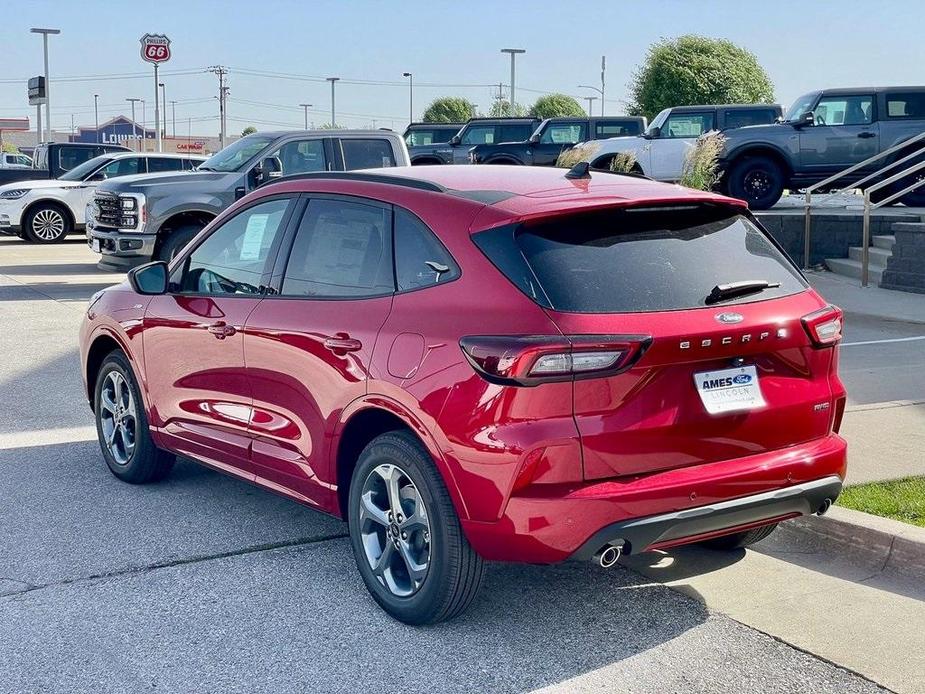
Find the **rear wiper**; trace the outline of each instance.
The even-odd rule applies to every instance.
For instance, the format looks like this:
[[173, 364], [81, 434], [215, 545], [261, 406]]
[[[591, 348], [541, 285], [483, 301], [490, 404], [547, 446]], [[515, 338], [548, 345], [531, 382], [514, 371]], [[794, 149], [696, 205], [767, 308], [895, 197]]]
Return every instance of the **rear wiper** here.
[[748, 280], [723, 284], [719, 284], [713, 287], [709, 295], [706, 297], [705, 302], [708, 305], [720, 302], [729, 299], [763, 291], [769, 288], [775, 288], [780, 287], [780, 282], [769, 282], [765, 280]]

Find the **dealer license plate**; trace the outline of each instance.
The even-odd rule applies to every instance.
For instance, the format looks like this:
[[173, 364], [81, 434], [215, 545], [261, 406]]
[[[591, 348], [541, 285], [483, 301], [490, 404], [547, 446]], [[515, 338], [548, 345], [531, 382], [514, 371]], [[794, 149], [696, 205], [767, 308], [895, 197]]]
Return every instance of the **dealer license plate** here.
[[743, 366], [734, 368], [716, 371], [695, 373], [694, 378], [697, 389], [707, 413], [714, 414], [757, 409], [767, 405], [760, 390], [757, 372], [755, 366]]

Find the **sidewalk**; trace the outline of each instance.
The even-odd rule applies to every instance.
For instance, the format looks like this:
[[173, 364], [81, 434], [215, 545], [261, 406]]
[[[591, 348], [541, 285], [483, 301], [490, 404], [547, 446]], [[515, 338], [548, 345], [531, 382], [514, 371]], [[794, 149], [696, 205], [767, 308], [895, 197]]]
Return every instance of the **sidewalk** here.
[[858, 281], [825, 271], [806, 271], [806, 276], [813, 287], [832, 303], [842, 308], [847, 314], [868, 316], [908, 322], [925, 324], [925, 297], [919, 294], [883, 289], [874, 286], [862, 287]]

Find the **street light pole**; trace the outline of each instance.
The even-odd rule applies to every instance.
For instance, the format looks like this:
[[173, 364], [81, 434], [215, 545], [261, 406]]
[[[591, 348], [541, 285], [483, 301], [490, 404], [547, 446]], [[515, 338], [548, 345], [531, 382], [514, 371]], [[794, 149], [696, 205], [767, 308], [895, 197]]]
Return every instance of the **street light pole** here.
[[94, 103], [95, 121], [96, 139], [97, 143], [100, 143], [99, 123], [98, 114], [98, 94], [94, 94]]
[[142, 151], [147, 151], [146, 140], [146, 101], [143, 99], [141, 99], [142, 109], [142, 136], [141, 141], [142, 147]]
[[414, 121], [413, 120], [413, 74], [410, 72], [404, 72], [401, 74], [405, 77], [409, 78], [409, 123]]
[[335, 105], [335, 83], [341, 79], [338, 77], [330, 77], [325, 79], [331, 83], [331, 126], [332, 128], [336, 127], [336, 123], [335, 116], [336, 118]]
[[45, 96], [46, 128], [49, 133], [53, 132], [51, 123], [50, 108], [50, 94], [49, 71], [48, 46], [48, 34], [56, 35], [61, 33], [60, 29], [38, 28], [31, 28], [31, 33], [43, 34], [44, 71], [45, 89]]
[[167, 127], [167, 109], [166, 92], [165, 85], [162, 81], [158, 86], [161, 88], [161, 101], [163, 108], [163, 137], [166, 137]]
[[177, 102], [175, 100], [171, 100], [170, 102], [172, 110], [172, 125], [173, 137], [176, 138], [176, 115], [175, 106]]
[[137, 134], [137, 126], [135, 118], [135, 103], [142, 100], [138, 98], [127, 98], [126, 100], [131, 103], [132, 123], [132, 131], [135, 150], [139, 152], [139, 146]]
[[501, 52], [510, 54], [511, 60], [511, 67], [510, 100], [512, 115], [516, 104], [515, 97], [515, 59], [517, 54], [522, 54], [526, 52], [525, 49], [505, 48], [507, 49], [501, 49]]
[[313, 104], [307, 103], [298, 104], [303, 108], [304, 116], [304, 129], [307, 130], [309, 129], [308, 124], [308, 108], [313, 107]]
[[606, 56], [601, 56], [601, 87], [600, 91], [601, 97], [601, 115], [603, 118], [604, 114], [605, 103], [604, 97], [605, 83], [606, 61]]

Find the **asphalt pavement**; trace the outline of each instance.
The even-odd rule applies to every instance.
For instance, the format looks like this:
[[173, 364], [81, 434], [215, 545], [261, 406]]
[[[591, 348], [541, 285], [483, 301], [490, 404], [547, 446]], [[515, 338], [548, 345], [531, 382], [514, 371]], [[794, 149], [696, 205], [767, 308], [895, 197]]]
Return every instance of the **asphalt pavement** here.
[[[571, 691], [668, 692], [882, 692], [872, 679], [898, 691], [919, 691], [925, 683], [914, 678], [920, 662], [899, 653], [858, 653], [844, 624], [876, 636], [878, 605], [894, 608], [897, 600], [923, 605], [919, 590], [891, 577], [833, 569], [822, 557], [825, 550], [770, 543], [730, 557], [698, 549], [651, 555], [633, 565], [604, 570], [587, 563], [545, 567], [492, 564], [484, 589], [471, 609], [454, 623], [415, 629], [392, 621], [368, 597], [357, 574], [342, 522], [184, 460], [164, 482], [139, 488], [121, 483], [109, 474], [101, 458], [80, 381], [75, 335], [87, 297], [121, 277], [96, 270], [93, 256], [80, 240], [53, 247], [30, 246], [0, 237], [0, 639], [0, 692], [102, 692]], [[835, 601], [838, 586], [867, 609], [861, 621], [837, 621], [835, 631], [825, 628], [833, 603], [849, 617], [855, 606]], [[921, 653], [922, 624], [916, 612], [900, 642]], [[828, 640], [806, 637], [795, 626], [794, 612], [815, 625], [807, 634], [828, 634]], [[885, 326], [872, 325], [848, 339], [887, 334]], [[910, 379], [889, 396], [909, 397]], [[858, 360], [857, 379], [869, 378]], [[902, 346], [893, 363], [909, 356]]]

